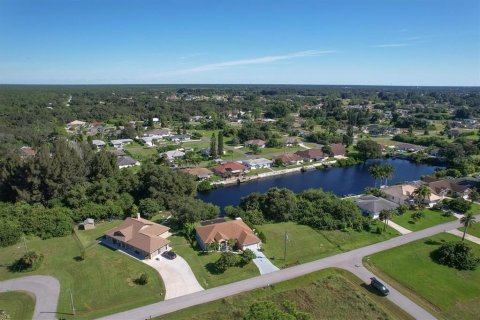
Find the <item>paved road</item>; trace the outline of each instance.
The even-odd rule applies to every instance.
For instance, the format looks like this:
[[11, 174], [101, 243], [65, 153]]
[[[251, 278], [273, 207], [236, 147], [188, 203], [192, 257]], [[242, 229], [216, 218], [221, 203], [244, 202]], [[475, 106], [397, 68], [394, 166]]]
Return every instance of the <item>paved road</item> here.
[[60, 284], [57, 279], [49, 276], [29, 276], [0, 282], [0, 292], [17, 291], [23, 291], [28, 292], [34, 295], [36, 300], [33, 316], [33, 320], [53, 320], [57, 318], [56, 315], [58, 301], [60, 290]]
[[[460, 222], [457, 220], [401, 236], [382, 242], [364, 247], [344, 253], [270, 273], [245, 280], [172, 299], [145, 306], [105, 317], [104, 320], [123, 319], [135, 319], [142, 320], [166, 314], [192, 306], [217, 300], [229, 296], [248, 291], [295, 278], [313, 272], [332, 267], [341, 267], [353, 272], [362, 279], [366, 279], [371, 275], [366, 269], [355, 267], [357, 265], [361, 266], [363, 257], [399, 246], [443, 232], [460, 227]], [[397, 304], [416, 319], [435, 319], [433, 316], [415, 304], [397, 291], [392, 288], [392, 295], [388, 297], [392, 302]], [[476, 217], [479, 219], [480, 215]]]

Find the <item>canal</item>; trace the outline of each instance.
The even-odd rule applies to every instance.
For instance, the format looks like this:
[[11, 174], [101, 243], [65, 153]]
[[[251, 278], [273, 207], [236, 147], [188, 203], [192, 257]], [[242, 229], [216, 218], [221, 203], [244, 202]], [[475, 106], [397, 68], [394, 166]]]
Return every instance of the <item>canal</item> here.
[[272, 187], [287, 188], [295, 192], [299, 192], [311, 188], [321, 188], [342, 197], [349, 194], [359, 194], [363, 192], [365, 188], [374, 186], [374, 178], [369, 174], [368, 169], [371, 165], [385, 163], [392, 165], [395, 169], [393, 178], [388, 181], [389, 185], [407, 181], [419, 180], [422, 175], [429, 175], [435, 171], [438, 167], [422, 164], [416, 164], [407, 160], [401, 159], [388, 159], [384, 160], [369, 160], [362, 164], [346, 167], [314, 170], [303, 173], [295, 173], [256, 180], [236, 185], [227, 186], [222, 188], [215, 189], [208, 193], [199, 193], [198, 198], [206, 202], [210, 202], [222, 208], [229, 205], [238, 205], [241, 198], [248, 195], [253, 192], [265, 192]]

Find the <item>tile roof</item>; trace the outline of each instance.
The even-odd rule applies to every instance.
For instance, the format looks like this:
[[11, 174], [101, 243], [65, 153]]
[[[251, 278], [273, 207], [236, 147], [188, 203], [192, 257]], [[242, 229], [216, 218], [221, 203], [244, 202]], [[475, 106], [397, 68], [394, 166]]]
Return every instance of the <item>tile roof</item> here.
[[330, 146], [333, 156], [337, 156], [342, 155], [342, 156], [346, 155], [346, 151], [345, 147], [341, 144], [331, 144]]
[[240, 171], [246, 171], [248, 168], [245, 166], [237, 162], [227, 162], [225, 163], [220, 165], [214, 168], [214, 171], [220, 173], [224, 173]]
[[210, 242], [216, 241], [232, 239], [236, 239], [241, 246], [246, 245], [258, 243], [261, 241], [246, 224], [240, 219], [238, 219], [209, 225], [199, 226], [195, 228], [198, 235], [205, 244], [212, 243]]
[[170, 228], [150, 221], [142, 218], [127, 218], [121, 225], [106, 232], [105, 234], [117, 240], [121, 241], [141, 250], [148, 253], [151, 253], [168, 244], [170, 241], [160, 236], [170, 230]]
[[213, 174], [213, 172], [206, 168], [189, 168], [182, 170], [186, 173], [199, 177], [203, 177], [208, 176]]

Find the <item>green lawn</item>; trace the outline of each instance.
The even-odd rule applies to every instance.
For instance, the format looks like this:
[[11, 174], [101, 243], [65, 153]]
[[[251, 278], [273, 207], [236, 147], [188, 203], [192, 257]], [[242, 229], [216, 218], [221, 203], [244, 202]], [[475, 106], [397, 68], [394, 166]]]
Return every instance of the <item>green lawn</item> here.
[[270, 171], [273, 171], [268, 168], [262, 168], [260, 169], [252, 170], [247, 173], [246, 176], [253, 176], [257, 175], [261, 173], [272, 172]]
[[189, 308], [157, 318], [159, 320], [208, 320], [212, 319], [219, 320], [242, 319], [251, 304], [257, 301], [271, 301], [280, 307], [283, 302], [287, 300], [293, 303], [298, 310], [309, 313], [313, 319], [411, 319], [409, 316], [388, 300], [366, 290], [362, 285], [362, 281], [346, 271], [335, 269], [328, 269], [276, 284], [266, 288], [258, 289], [219, 300]]
[[35, 298], [29, 294], [21, 292], [7, 292], [3, 293], [0, 293], [0, 310], [5, 310], [12, 320], [32, 319], [35, 303]]
[[[69, 314], [71, 310], [69, 288], [73, 292], [77, 314], [76, 319], [91, 319], [96, 317], [129, 309], [162, 300], [164, 296], [164, 287], [160, 277], [155, 270], [140, 262], [120, 252], [117, 252], [100, 245], [92, 245], [86, 252], [86, 261], [77, 261], [81, 251], [81, 245], [73, 236], [43, 240], [35, 238], [27, 240], [28, 249], [43, 254], [45, 258], [40, 267], [33, 272], [17, 273], [9, 271], [8, 267], [24, 253], [23, 243], [0, 249], [0, 280], [38, 274], [54, 276], [61, 282], [61, 289], [58, 312], [67, 313], [61, 317], [70, 319]], [[118, 224], [118, 222], [113, 222], [106, 224], [97, 224], [97, 229], [90, 231], [78, 231], [82, 244], [92, 244], [103, 231]], [[149, 277], [149, 283], [144, 286], [134, 285], [133, 280], [143, 272], [147, 273]]]
[[392, 221], [398, 224], [407, 229], [414, 231], [420, 230], [440, 224], [451, 221], [457, 219], [453, 216], [444, 216], [444, 212], [436, 210], [427, 209], [423, 209], [422, 212], [424, 213], [425, 217], [416, 222], [411, 219], [411, 215], [416, 211], [414, 210], [408, 210], [402, 215], [395, 215], [392, 219]]
[[234, 267], [229, 269], [220, 275], [209, 271], [213, 263], [219, 259], [220, 253], [205, 254], [198, 249], [194, 250], [184, 237], [178, 236], [173, 236], [169, 238], [172, 249], [187, 261], [201, 286], [205, 288], [210, 288], [246, 279], [259, 275], [259, 271], [253, 262], [242, 268]]
[[134, 142], [130, 144], [125, 146], [124, 150], [131, 155], [134, 159], [141, 160], [145, 160], [150, 159], [158, 155], [157, 148], [155, 147], [149, 147], [143, 146], [136, 142]]
[[[469, 234], [473, 236], [478, 237], [480, 238], [480, 221], [478, 221], [471, 226], [467, 228], [467, 234]], [[464, 227], [463, 227], [458, 230], [464, 231]]]
[[[389, 228], [386, 232], [380, 235], [375, 233], [368, 232], [346, 231], [318, 231], [306, 226], [297, 224], [293, 222], [286, 222], [284, 223], [277, 223], [258, 226], [258, 230], [264, 233], [267, 241], [262, 245], [265, 251], [265, 255], [270, 258], [276, 257], [270, 260], [280, 268], [311, 261], [377, 242], [386, 240], [392, 237], [399, 235], [395, 230]], [[286, 260], [284, 259], [285, 243], [285, 231], [288, 235]], [[372, 229], [376, 230], [376, 226]]]
[[[271, 148], [267, 148], [267, 147], [259, 149], [261, 155], [262, 154], [263, 155], [275, 153], [283, 153], [281, 152], [289, 153], [294, 152], [300, 150], [304, 150], [304, 148], [300, 146], [292, 146], [290, 147]], [[247, 148], [243, 149], [246, 150], [250, 150]]]
[[[429, 255], [444, 241], [459, 241], [458, 237], [444, 233], [428, 239], [424, 239], [367, 257], [365, 261], [372, 269], [392, 285], [439, 317], [449, 319], [478, 319], [480, 312], [480, 269], [473, 271], [460, 271], [435, 263]], [[475, 251], [480, 257], [480, 246], [469, 243]]]

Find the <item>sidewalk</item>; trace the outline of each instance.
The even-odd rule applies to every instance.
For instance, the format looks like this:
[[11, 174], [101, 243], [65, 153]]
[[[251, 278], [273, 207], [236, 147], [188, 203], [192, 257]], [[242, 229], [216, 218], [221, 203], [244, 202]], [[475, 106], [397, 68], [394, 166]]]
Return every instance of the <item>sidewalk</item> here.
[[390, 220], [389, 219], [388, 226], [390, 226], [391, 227], [402, 234], [403, 235], [407, 234], [412, 232], [412, 231], [405, 228], [397, 224]]
[[[480, 245], [480, 238], [473, 236], [467, 233], [464, 238], [470, 241]], [[461, 231], [457, 229], [452, 229], [454, 230], [450, 230], [446, 232], [456, 236], [461, 237], [459, 238], [463, 237], [463, 231]]]

